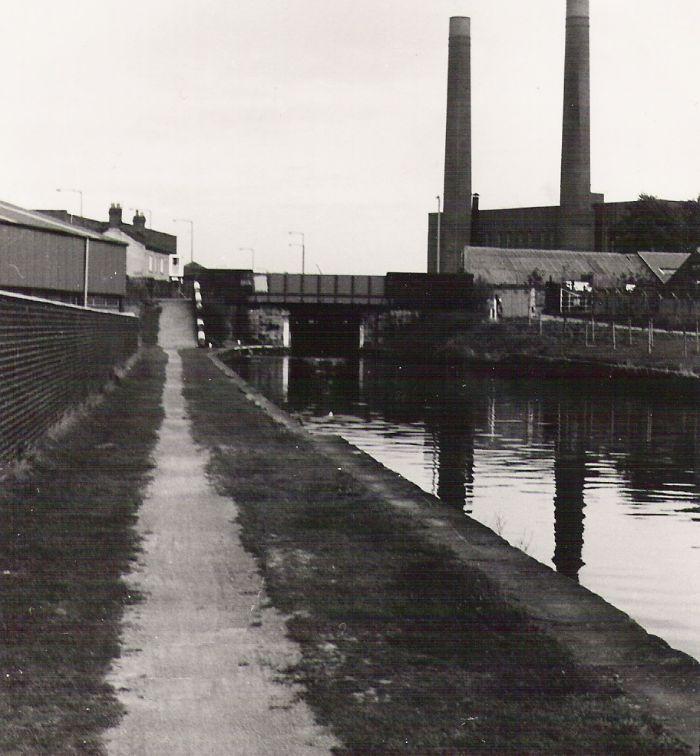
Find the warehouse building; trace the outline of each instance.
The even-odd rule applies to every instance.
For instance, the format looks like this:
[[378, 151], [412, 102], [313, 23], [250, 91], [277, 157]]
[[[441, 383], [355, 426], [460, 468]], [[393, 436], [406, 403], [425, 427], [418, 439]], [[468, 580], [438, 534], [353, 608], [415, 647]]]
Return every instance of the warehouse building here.
[[33, 211], [0, 201], [0, 289], [62, 302], [99, 308], [121, 310], [126, 294], [126, 245], [123, 241], [107, 238], [101, 233], [69, 224]]
[[603, 292], [613, 290], [632, 292], [636, 290], [659, 291], [686, 262], [690, 255], [686, 254], [643, 252], [632, 254], [609, 253], [604, 255], [593, 251], [584, 251], [514, 248], [498, 248], [466, 246], [463, 253], [462, 269], [498, 298], [503, 318], [535, 316], [545, 306], [544, 289], [554, 287], [563, 291], [566, 298], [576, 299], [580, 293]]
[[104, 221], [69, 214], [66, 210], [44, 210], [36, 211], [68, 224], [96, 231], [127, 245], [127, 253], [126, 274], [131, 283], [144, 283], [152, 294], [167, 295], [173, 283], [179, 283], [184, 275], [184, 268], [177, 253], [177, 236], [147, 228], [145, 215], [137, 210], [130, 224], [123, 220], [123, 212], [120, 205], [114, 203], [109, 207], [108, 220]]

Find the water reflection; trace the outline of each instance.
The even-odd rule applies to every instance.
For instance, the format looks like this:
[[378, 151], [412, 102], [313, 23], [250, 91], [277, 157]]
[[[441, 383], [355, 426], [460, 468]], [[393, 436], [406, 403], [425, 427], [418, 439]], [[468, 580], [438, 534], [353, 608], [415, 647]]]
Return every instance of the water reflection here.
[[584, 429], [585, 425], [585, 412], [560, 410], [557, 428], [557, 438], [554, 449], [554, 473], [555, 485], [554, 508], [554, 525], [555, 547], [552, 561], [558, 572], [578, 581], [578, 572], [584, 565], [582, 557], [584, 537], [584, 490], [586, 478], [586, 455]]
[[700, 555], [696, 524], [700, 518], [700, 415], [693, 397], [643, 395], [633, 385], [593, 386], [587, 383], [499, 379], [430, 366], [396, 364], [372, 360], [296, 359], [286, 358], [255, 358], [235, 367], [270, 397], [302, 415], [306, 423], [319, 432], [339, 433], [406, 477], [499, 532], [507, 540], [572, 579], [581, 581], [680, 647], [700, 657], [700, 617], [688, 608], [696, 605]]

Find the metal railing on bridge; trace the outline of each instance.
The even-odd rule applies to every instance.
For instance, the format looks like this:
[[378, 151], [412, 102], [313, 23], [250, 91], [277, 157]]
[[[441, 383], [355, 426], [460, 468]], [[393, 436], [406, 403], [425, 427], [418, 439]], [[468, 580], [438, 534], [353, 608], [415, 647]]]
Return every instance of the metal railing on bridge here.
[[254, 274], [254, 290], [249, 301], [258, 304], [293, 304], [298, 303], [321, 304], [341, 304], [353, 306], [373, 306], [382, 307], [388, 304], [385, 294], [385, 277], [376, 275], [340, 275], [268, 273], [270, 274]]

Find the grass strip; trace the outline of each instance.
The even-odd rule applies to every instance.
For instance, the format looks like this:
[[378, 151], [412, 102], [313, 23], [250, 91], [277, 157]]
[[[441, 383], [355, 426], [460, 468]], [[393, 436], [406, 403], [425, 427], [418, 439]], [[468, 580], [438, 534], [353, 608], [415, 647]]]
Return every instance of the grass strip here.
[[654, 721], [638, 710], [613, 683], [577, 666], [567, 652], [501, 599], [484, 575], [455, 560], [450, 553], [430, 543], [411, 518], [396, 511], [322, 456], [312, 442], [280, 427], [244, 397], [201, 351], [184, 351], [185, 389], [197, 441], [212, 449], [211, 472], [221, 491], [237, 501], [244, 543], [258, 558], [272, 604], [289, 616], [288, 633], [302, 648], [302, 660], [288, 675], [304, 684], [306, 699], [322, 723], [329, 725], [344, 744], [343, 753], [400, 752], [636, 753], [686, 752]]
[[448, 360], [481, 359], [497, 363], [506, 362], [514, 357], [580, 361], [607, 366], [671, 371], [686, 376], [697, 376], [700, 372], [700, 342], [691, 332], [685, 335], [656, 330], [650, 352], [648, 331], [636, 328], [629, 329], [625, 323], [616, 324], [614, 344], [610, 324], [598, 323], [595, 327], [588, 321], [571, 319], [567, 321], [548, 319], [539, 324], [536, 320], [511, 319], [497, 323], [470, 322], [462, 316], [446, 313], [426, 314], [422, 319], [395, 332], [386, 334], [379, 351], [386, 351], [414, 359], [437, 354]]
[[0, 498], [0, 630], [0, 752], [24, 754], [101, 753], [100, 732], [117, 721], [122, 711], [105, 679], [111, 660], [119, 655], [120, 622], [125, 605], [139, 598], [129, 593], [122, 578], [138, 551], [133, 525], [152, 466], [150, 456], [162, 418], [161, 395], [164, 382], [165, 357], [160, 349], [150, 346], [124, 380], [94, 410], [57, 441], [47, 444], [27, 474], [4, 482]]

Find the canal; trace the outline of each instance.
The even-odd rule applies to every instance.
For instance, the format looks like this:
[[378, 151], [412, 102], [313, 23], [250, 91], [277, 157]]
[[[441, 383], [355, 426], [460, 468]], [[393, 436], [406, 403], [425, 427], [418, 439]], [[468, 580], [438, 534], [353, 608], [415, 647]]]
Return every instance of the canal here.
[[607, 599], [671, 645], [700, 659], [700, 411], [693, 395], [660, 395], [626, 383], [593, 385], [589, 382], [497, 378], [464, 370], [402, 364], [378, 359], [325, 359], [282, 357], [235, 358], [229, 363], [250, 383], [285, 409], [298, 414], [312, 432], [338, 434], [411, 481], [499, 533], [506, 541]]

